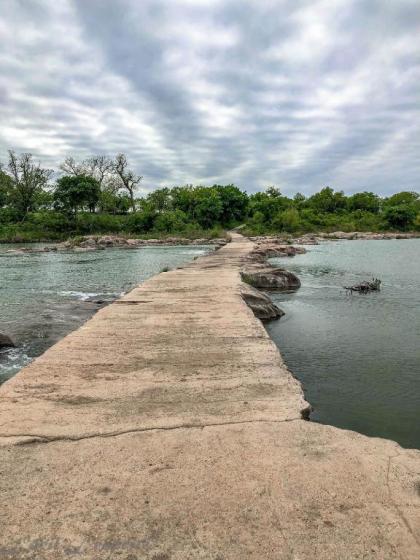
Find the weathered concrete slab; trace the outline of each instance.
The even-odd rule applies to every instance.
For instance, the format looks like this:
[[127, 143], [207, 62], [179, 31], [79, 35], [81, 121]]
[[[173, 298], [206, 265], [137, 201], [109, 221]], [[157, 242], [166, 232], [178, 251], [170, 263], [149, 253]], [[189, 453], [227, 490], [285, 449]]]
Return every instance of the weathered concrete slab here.
[[0, 388], [0, 559], [60, 559], [64, 558], [141, 560], [232, 559], [377, 558], [416, 559], [420, 558], [420, 451], [402, 449], [395, 443], [305, 421], [300, 416], [307, 406], [299, 384], [286, 369], [274, 344], [241, 298], [239, 270], [254, 244], [236, 235], [234, 241], [216, 253], [199, 259], [185, 268], [154, 277], [93, 317]]

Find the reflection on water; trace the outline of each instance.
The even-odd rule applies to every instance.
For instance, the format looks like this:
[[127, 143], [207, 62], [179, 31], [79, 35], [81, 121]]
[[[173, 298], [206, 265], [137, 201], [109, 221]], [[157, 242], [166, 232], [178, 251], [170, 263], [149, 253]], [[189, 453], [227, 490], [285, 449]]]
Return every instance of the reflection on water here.
[[[288, 260], [276, 259], [271, 260], [297, 273], [303, 283], [301, 289], [293, 294], [279, 294], [271, 296], [286, 313], [284, 318], [268, 325], [269, 332], [278, 346], [288, 366], [303, 383], [307, 399], [315, 409], [312, 416], [314, 420], [398, 441], [404, 446], [420, 448], [420, 344], [420, 238], [411, 240], [331, 242], [308, 248], [308, 253]], [[382, 281], [381, 291], [363, 295], [347, 293], [342, 286], [355, 284], [378, 276]]]
[[0, 383], [18, 371], [34, 357], [45, 351], [48, 347], [84, 322], [98, 309], [98, 305], [88, 300], [111, 301], [147, 278], [159, 272], [165, 267], [173, 268], [211, 250], [208, 246], [148, 247], [135, 250], [109, 249], [105, 251], [81, 253], [31, 253], [20, 255], [6, 254], [7, 249], [16, 247], [0, 245], [0, 332], [7, 334], [19, 344], [17, 349], [0, 349]]

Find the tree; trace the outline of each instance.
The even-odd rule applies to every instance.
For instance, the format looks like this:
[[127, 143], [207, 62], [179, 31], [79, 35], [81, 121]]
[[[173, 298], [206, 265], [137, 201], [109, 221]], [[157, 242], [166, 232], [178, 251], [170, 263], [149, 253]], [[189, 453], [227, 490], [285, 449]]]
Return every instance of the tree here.
[[116, 176], [118, 189], [126, 189], [129, 195], [133, 212], [136, 210], [134, 196], [135, 190], [143, 177], [135, 174], [132, 170], [128, 169], [128, 162], [125, 154], [121, 153], [116, 156], [114, 161], [112, 165], [112, 168]]
[[60, 164], [60, 169], [66, 174], [72, 176], [79, 176], [87, 174], [87, 170], [84, 162], [79, 163], [71, 156], [66, 158], [62, 164]]
[[420, 199], [420, 195], [415, 192], [406, 191], [402, 191], [391, 196], [385, 200], [385, 205], [389, 206], [412, 205], [418, 203]]
[[100, 186], [98, 181], [92, 177], [83, 175], [77, 176], [66, 176], [62, 177], [57, 181], [54, 193], [54, 199], [56, 208], [65, 212], [73, 214], [76, 219], [77, 213], [81, 208], [87, 207], [93, 212], [99, 200], [100, 194]]
[[104, 187], [108, 179], [112, 181], [111, 175], [113, 168], [113, 164], [112, 160], [108, 157], [104, 155], [97, 155], [89, 158], [84, 162], [88, 170], [87, 174], [95, 178], [99, 183], [101, 188]]
[[416, 218], [416, 213], [415, 209], [411, 206], [407, 204], [401, 204], [397, 206], [390, 206], [385, 209], [385, 218], [388, 224], [391, 228], [395, 228], [401, 230], [406, 230], [413, 226]]
[[154, 223], [154, 229], [158, 231], [165, 232], [182, 232], [185, 228], [188, 222], [188, 218], [185, 213], [181, 210], [178, 209], [176, 210], [167, 211], [158, 215]]
[[60, 166], [61, 170], [68, 175], [73, 176], [89, 176], [95, 178], [100, 184], [101, 188], [105, 186], [111, 179], [110, 175], [111, 175], [113, 168], [113, 161], [108, 156], [102, 155], [95, 155], [97, 156], [92, 156], [78, 163], [73, 157], [67, 157]]
[[195, 204], [194, 213], [194, 217], [203, 228], [209, 228], [220, 222], [223, 209], [223, 206], [219, 194], [216, 189], [203, 187], [196, 187], [194, 190], [194, 200]]
[[361, 210], [374, 213], [378, 213], [380, 209], [380, 198], [375, 194], [371, 192], [361, 192], [353, 195], [348, 198], [347, 203], [349, 210], [352, 211]]
[[294, 208], [290, 208], [280, 213], [273, 219], [273, 226], [281, 231], [294, 232], [300, 228], [301, 224], [299, 212]]
[[274, 187], [270, 187], [264, 192], [258, 192], [252, 195], [249, 200], [250, 200], [249, 206], [251, 215], [257, 212], [263, 214], [265, 222], [270, 223], [274, 217], [278, 215], [281, 212], [292, 206], [293, 202], [287, 197], [282, 195], [278, 189]]
[[99, 205], [101, 211], [106, 213], [117, 214], [127, 214], [131, 206], [131, 202], [129, 196], [125, 194], [119, 193], [115, 193], [113, 189], [109, 188], [106, 188], [101, 191]]
[[151, 206], [155, 210], [159, 213], [169, 209], [171, 205], [170, 188], [160, 188], [162, 189], [157, 189], [147, 195], [147, 201]]
[[308, 199], [309, 205], [314, 208], [321, 212], [329, 213], [333, 213], [346, 208], [346, 197], [342, 191], [336, 193], [331, 187], [324, 187], [320, 192], [315, 194]]
[[224, 186], [220, 185], [214, 185], [213, 187], [218, 192], [222, 205], [222, 209], [220, 217], [221, 222], [226, 225], [242, 220], [245, 218], [249, 202], [248, 195], [233, 184]]
[[274, 198], [278, 198], [282, 196], [281, 192], [279, 188], [275, 186], [269, 186], [271, 187], [267, 187], [265, 192], [269, 197]]
[[303, 194], [298, 192], [294, 195], [293, 200], [296, 207], [303, 207], [305, 203], [306, 199], [306, 198]]
[[1, 164], [0, 166], [0, 208], [4, 207], [8, 203], [10, 194], [12, 187], [12, 181], [8, 174], [2, 170]]
[[18, 212], [21, 218], [25, 218], [28, 212], [34, 209], [36, 198], [47, 185], [52, 174], [52, 170], [41, 168], [40, 164], [34, 163], [32, 155], [28, 153], [24, 153], [19, 156], [12, 150], [9, 150], [9, 158], [7, 168], [7, 172], [11, 180], [11, 186], [10, 199], [12, 204]]

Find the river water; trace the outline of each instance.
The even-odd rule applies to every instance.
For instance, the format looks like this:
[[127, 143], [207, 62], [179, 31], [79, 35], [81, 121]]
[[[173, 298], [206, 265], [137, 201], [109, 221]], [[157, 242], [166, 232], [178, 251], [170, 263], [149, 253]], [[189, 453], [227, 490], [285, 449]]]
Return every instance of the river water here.
[[13, 375], [33, 359], [69, 332], [77, 328], [98, 309], [98, 305], [88, 300], [111, 301], [144, 280], [158, 273], [165, 267], [173, 268], [211, 250], [208, 246], [147, 247], [139, 249], [112, 249], [82, 253], [68, 252], [30, 253], [22, 255], [6, 254], [7, 249], [15, 249], [16, 246], [0, 245], [0, 333], [8, 334], [19, 346], [12, 350], [0, 349], [0, 384]]
[[[278, 346], [288, 367], [303, 384], [306, 398], [315, 409], [310, 419], [367, 434], [397, 440], [402, 446], [420, 448], [420, 239], [382, 241], [336, 241], [307, 247], [308, 253], [289, 259], [272, 259], [273, 264], [285, 267], [297, 274], [303, 283], [301, 289], [292, 294], [272, 294], [272, 299], [287, 313], [282, 319], [267, 325], [269, 333]], [[346, 293], [342, 286], [355, 284], [378, 276], [382, 281], [382, 288], [380, 292], [363, 295]]]

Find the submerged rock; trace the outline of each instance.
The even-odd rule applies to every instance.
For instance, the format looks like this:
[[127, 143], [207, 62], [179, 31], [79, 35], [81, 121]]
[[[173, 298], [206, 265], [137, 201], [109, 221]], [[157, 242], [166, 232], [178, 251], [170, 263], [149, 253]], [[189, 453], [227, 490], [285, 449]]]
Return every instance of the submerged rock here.
[[11, 338], [7, 335], [0, 333], [0, 348], [16, 347], [15, 346], [15, 345]]
[[246, 284], [242, 284], [240, 289], [242, 297], [247, 304], [251, 309], [256, 317], [263, 320], [277, 319], [281, 317], [285, 314], [278, 306], [273, 303], [269, 297], [251, 286]]

